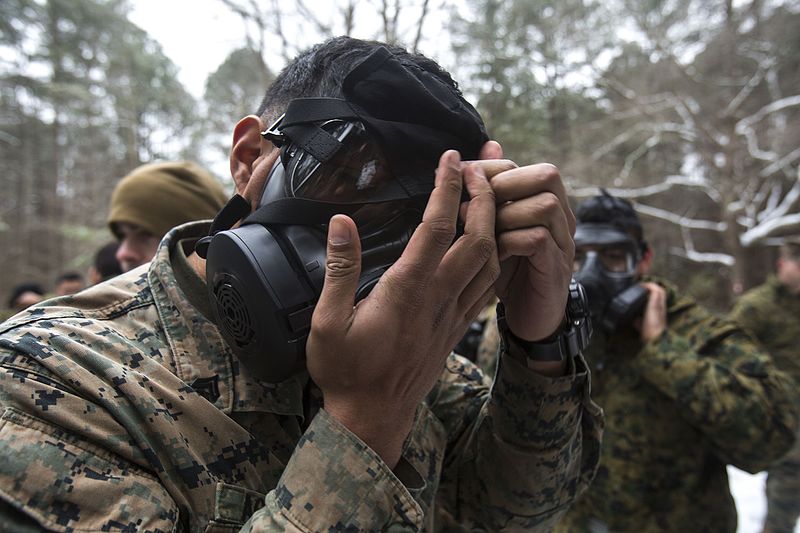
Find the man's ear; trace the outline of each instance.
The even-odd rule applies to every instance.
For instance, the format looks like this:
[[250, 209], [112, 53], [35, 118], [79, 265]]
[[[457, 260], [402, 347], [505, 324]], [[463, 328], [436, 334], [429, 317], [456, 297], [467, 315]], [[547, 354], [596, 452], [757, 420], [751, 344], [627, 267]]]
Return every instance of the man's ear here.
[[654, 256], [653, 249], [648, 244], [642, 255], [642, 259], [641, 259], [637, 268], [637, 273], [641, 276], [648, 274], [652, 266]]
[[252, 175], [257, 160], [262, 154], [262, 140], [261, 133], [262, 127], [260, 119], [254, 115], [248, 115], [240, 120], [234, 128], [232, 147], [230, 155], [230, 169], [238, 194], [243, 195]]

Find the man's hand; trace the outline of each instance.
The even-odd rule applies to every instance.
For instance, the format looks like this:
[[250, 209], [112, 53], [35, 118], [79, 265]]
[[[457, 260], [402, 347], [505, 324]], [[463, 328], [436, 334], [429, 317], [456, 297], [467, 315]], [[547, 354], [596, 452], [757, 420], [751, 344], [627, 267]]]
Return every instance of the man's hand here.
[[[409, 432], [417, 406], [439, 378], [449, 352], [466, 331], [470, 322], [487, 301], [500, 271], [495, 240], [495, 196], [480, 166], [462, 166], [458, 152], [448, 151], [440, 159], [435, 186], [420, 224], [401, 257], [382, 277], [369, 296], [353, 306], [360, 270], [360, 245], [355, 224], [347, 216], [337, 215], [330, 222], [325, 284], [313, 317], [307, 348], [307, 366], [311, 377], [322, 390], [326, 410], [377, 452], [391, 468], [400, 458], [402, 444]], [[451, 246], [455, 233], [463, 180], [471, 197], [463, 235]]]
[[658, 284], [650, 282], [646, 282], [641, 285], [648, 290], [649, 294], [648, 301], [646, 305], [640, 328], [640, 333], [642, 341], [646, 343], [659, 337], [667, 327], [667, 296], [666, 289]]
[[[575, 218], [569, 206], [566, 191], [556, 168], [548, 163], [517, 168], [509, 168], [493, 175], [487, 166], [498, 207], [496, 227], [501, 274], [495, 286], [497, 295], [505, 305], [507, 325], [516, 336], [529, 341], [541, 340], [555, 333], [563, 320], [573, 266]], [[483, 148], [480, 165], [497, 166], [496, 160], [502, 158], [502, 150], [498, 144], [490, 142]]]

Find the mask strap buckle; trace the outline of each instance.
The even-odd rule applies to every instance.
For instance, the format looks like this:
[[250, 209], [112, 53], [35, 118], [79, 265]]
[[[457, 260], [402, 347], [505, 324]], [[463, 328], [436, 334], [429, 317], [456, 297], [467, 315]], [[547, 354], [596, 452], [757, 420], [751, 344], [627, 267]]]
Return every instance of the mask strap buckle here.
[[213, 221], [208, 235], [199, 239], [195, 245], [195, 251], [201, 258], [206, 259], [209, 245], [213, 237], [218, 233], [229, 229], [238, 221], [250, 214], [251, 210], [250, 204], [245, 198], [236, 193], [219, 212], [216, 216]]

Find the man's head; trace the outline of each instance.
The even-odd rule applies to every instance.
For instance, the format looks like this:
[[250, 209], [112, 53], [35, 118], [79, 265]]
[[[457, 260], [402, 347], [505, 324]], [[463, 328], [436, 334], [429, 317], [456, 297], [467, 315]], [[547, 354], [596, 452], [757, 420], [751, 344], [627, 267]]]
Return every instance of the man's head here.
[[138, 167], [119, 182], [112, 195], [108, 221], [109, 227], [120, 244], [116, 254], [123, 271], [127, 271], [151, 260], [162, 237], [173, 227], [187, 222], [213, 218], [226, 202], [227, 197], [220, 183], [208, 172], [192, 162], [183, 161], [148, 164]]
[[[337, 37], [317, 45], [302, 53], [286, 66], [268, 89], [255, 116], [244, 117], [235, 127], [231, 155], [231, 170], [238, 192], [248, 200], [254, 209], [258, 206], [269, 172], [278, 156], [278, 149], [260, 135], [286, 110], [291, 101], [298, 98], [324, 97], [329, 98], [345, 98], [362, 112], [366, 111], [376, 118], [376, 113], [382, 115], [367, 125], [370, 135], [376, 136], [378, 121], [390, 125], [379, 135], [381, 143], [407, 152], [383, 154], [389, 158], [395, 173], [402, 174], [404, 169], [396, 167], [424, 163], [431, 174], [442, 151], [421, 139], [418, 128], [412, 132], [394, 128], [398, 123], [398, 116], [408, 123], [417, 121], [421, 115], [437, 125], [428, 129], [426, 133], [440, 137], [446, 134], [464, 137], [473, 129], [464, 126], [464, 108], [456, 100], [461, 100], [461, 94], [451, 76], [434, 61], [419, 54], [412, 54], [399, 47], [374, 41], [366, 41], [345, 37]], [[396, 78], [378, 76], [348, 85], [347, 81], [354, 68], [383, 47], [390, 52], [391, 61], [396, 61], [414, 81], [409, 91], [392, 84]], [[436, 111], [450, 111], [449, 120], [437, 120]], [[406, 154], [412, 144], [422, 147], [411, 158]], [[432, 158], [423, 152], [429, 146], [438, 153]], [[425, 102], [420, 100], [428, 100], [433, 106], [424, 107]], [[475, 121], [481, 121], [473, 108]], [[387, 89], [396, 93], [387, 95]], [[419, 98], [420, 90], [425, 98]]]
[[67, 272], [62, 274], [56, 279], [55, 284], [54, 292], [56, 296], [63, 296], [73, 294], [85, 288], [85, 281], [83, 275], [77, 272]]
[[[364, 297], [399, 256], [422, 217], [422, 207], [433, 189], [435, 170], [444, 151], [456, 148], [464, 159], [477, 159], [488, 138], [479, 114], [461, 95], [451, 77], [431, 60], [381, 43], [341, 37], [327, 41], [300, 55], [281, 72], [266, 94], [258, 113], [241, 119], [234, 129], [230, 163], [237, 191], [246, 201], [233, 200], [219, 221], [243, 217], [248, 205], [254, 211], [241, 226], [200, 241], [198, 248], [211, 296], [213, 311], [227, 341], [244, 365], [264, 382], [280, 381], [304, 364], [305, 341], [310, 325], [311, 310], [322, 289], [326, 248], [326, 225], [334, 213], [347, 213], [358, 224], [362, 256], [356, 301]], [[363, 216], [363, 209], [387, 207], [387, 211]], [[286, 315], [292, 324], [291, 332], [281, 324], [280, 317]], [[281, 299], [276, 298], [270, 287], [281, 287]], [[266, 348], [274, 357], [262, 357]], [[299, 264], [307, 269], [289, 268]]]
[[591, 198], [578, 205], [576, 215], [577, 224], [575, 238], [576, 249], [575, 268], [576, 273], [584, 265], [590, 252], [594, 252], [601, 266], [612, 274], [628, 274], [634, 269], [638, 278], [648, 272], [652, 262], [652, 252], [644, 239], [641, 223], [637, 214], [629, 201], [615, 197], [602, 190], [602, 194]]
[[800, 242], [792, 242], [781, 245], [780, 254], [777, 264], [777, 278], [786, 288], [790, 292], [794, 294], [800, 294]]
[[44, 290], [38, 283], [27, 282], [18, 285], [13, 288], [8, 301], [8, 307], [13, 310], [20, 311], [43, 300], [44, 298]]
[[591, 198], [581, 203], [576, 209], [575, 257], [573, 269], [575, 278], [583, 284], [588, 294], [594, 320], [600, 322], [616, 322], [618, 306], [623, 313], [634, 309], [621, 301], [615, 308], [612, 303], [616, 297], [635, 285], [649, 270], [652, 263], [652, 252], [644, 240], [641, 222], [629, 201], [611, 196], [603, 189], [602, 194]]
[[375, 41], [367, 41], [343, 36], [333, 38], [314, 46], [296, 57], [283, 69], [267, 90], [256, 114], [267, 124], [272, 122], [285, 111], [288, 104], [292, 99], [310, 97], [341, 97], [343, 93], [343, 81], [353, 67], [379, 48], [385, 47], [405, 66], [430, 73], [459, 94], [457, 85], [448, 72], [434, 61], [420, 54], [411, 53], [400, 47]]

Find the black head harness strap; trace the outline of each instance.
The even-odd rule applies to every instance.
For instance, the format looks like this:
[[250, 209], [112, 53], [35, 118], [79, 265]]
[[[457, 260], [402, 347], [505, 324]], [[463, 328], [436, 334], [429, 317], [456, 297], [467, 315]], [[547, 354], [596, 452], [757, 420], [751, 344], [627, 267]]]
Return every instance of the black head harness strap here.
[[290, 101], [280, 126], [281, 132], [317, 160], [323, 163], [328, 162], [341, 147], [341, 143], [332, 135], [321, 128], [318, 124], [332, 119], [357, 120], [358, 116], [353, 111], [345, 100], [330, 98], [301, 98]]
[[248, 215], [251, 211], [250, 203], [243, 197], [236, 193], [226, 204], [213, 220], [210, 230], [208, 235], [198, 240], [195, 246], [195, 250], [200, 257], [205, 259], [207, 255], [207, 250], [213, 236], [222, 231], [228, 230], [238, 221]]

